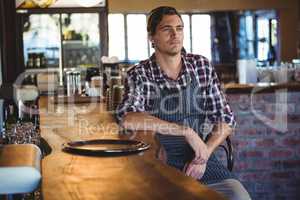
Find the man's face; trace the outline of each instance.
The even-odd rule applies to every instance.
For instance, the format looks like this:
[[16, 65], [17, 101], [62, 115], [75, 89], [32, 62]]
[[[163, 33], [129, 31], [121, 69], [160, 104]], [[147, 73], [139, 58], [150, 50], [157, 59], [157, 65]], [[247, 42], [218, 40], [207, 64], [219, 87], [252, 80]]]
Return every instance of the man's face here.
[[153, 41], [155, 46], [155, 50], [161, 52], [159, 53], [167, 54], [172, 56], [176, 55], [180, 53], [183, 45], [183, 24], [179, 16], [175, 15], [164, 15], [161, 21], [158, 25], [156, 29], [156, 31], [154, 35], [150, 36], [150, 40], [152, 40]]

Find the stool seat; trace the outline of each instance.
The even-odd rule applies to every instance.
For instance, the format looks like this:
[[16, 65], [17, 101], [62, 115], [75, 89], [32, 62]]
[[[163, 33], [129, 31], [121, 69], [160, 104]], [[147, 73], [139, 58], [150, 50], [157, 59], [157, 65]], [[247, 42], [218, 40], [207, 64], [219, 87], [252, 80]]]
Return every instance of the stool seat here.
[[39, 148], [35, 145], [31, 144], [13, 144], [11, 145], [5, 145], [0, 147], [0, 194], [7, 194], [28, 193], [33, 192], [39, 186], [41, 179], [40, 165], [41, 159], [41, 152]]

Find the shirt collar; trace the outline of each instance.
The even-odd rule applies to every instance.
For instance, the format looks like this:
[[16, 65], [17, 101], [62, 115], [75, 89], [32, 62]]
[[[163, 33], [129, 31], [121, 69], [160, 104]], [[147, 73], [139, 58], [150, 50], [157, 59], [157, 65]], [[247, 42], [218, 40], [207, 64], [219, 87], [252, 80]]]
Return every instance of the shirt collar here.
[[191, 79], [190, 76], [193, 69], [191, 65], [192, 64], [188, 62], [186, 58], [186, 54], [182, 52], [181, 55], [182, 64], [182, 68], [178, 77], [177, 80], [170, 79], [163, 71], [160, 67], [159, 65], [156, 61], [155, 53], [153, 53], [149, 60], [150, 68], [152, 72], [152, 77], [159, 86], [161, 88], [176, 89], [180, 89], [184, 88], [189, 84]]

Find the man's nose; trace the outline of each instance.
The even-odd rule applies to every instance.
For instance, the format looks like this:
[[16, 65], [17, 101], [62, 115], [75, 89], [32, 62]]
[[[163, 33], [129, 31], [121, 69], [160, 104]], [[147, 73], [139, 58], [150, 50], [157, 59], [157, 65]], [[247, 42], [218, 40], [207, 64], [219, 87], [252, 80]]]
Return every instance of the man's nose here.
[[177, 32], [176, 28], [172, 28], [171, 31], [171, 36], [175, 37], [176, 36], [178, 35], [178, 30]]

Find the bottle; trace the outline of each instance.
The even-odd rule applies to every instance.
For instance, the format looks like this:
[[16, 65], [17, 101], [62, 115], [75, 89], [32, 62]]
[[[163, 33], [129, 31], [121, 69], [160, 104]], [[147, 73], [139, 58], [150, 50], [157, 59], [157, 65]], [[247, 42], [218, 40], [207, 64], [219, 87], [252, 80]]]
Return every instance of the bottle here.
[[40, 56], [41, 61], [40, 59], [41, 62], [41, 68], [46, 68], [47, 66], [47, 61], [44, 53], [41, 53]]
[[41, 55], [38, 53], [37, 52], [35, 59], [35, 66], [36, 68], [40, 68], [41, 66]]
[[17, 122], [17, 115], [15, 111], [15, 107], [14, 104], [8, 103], [5, 108], [4, 117], [4, 125], [3, 138], [6, 144], [7, 143], [15, 143], [16, 137], [14, 130], [16, 126]]
[[28, 54], [27, 67], [28, 68], [33, 68], [34, 66], [34, 62], [33, 55], [34, 54], [30, 53]]

